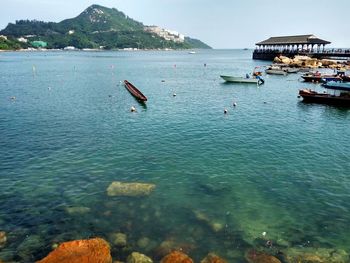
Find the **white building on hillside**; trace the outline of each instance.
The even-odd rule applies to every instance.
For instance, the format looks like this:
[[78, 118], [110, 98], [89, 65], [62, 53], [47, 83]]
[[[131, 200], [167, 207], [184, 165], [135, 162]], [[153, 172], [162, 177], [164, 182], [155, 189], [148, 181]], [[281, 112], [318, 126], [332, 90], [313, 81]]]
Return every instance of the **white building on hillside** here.
[[156, 34], [161, 37], [169, 41], [179, 42], [180, 43], [184, 42], [185, 38], [185, 36], [184, 35], [172, 30], [164, 29], [157, 26], [145, 26], [144, 29], [145, 31], [150, 32]]

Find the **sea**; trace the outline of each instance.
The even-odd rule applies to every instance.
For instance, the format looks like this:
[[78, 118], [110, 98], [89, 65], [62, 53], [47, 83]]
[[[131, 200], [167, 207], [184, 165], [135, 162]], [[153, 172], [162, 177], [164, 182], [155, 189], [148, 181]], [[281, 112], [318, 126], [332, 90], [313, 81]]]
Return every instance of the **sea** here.
[[[316, 104], [305, 104], [298, 96], [298, 90], [303, 88], [322, 89], [319, 84], [301, 82], [300, 73], [284, 76], [264, 75], [265, 83], [261, 85], [225, 83], [219, 75], [244, 76], [254, 70], [262, 70], [269, 62], [252, 60], [252, 50], [198, 50], [192, 54], [187, 51], [91, 51], [0, 52], [0, 231], [4, 232], [0, 244], [0, 259], [6, 262], [34, 262], [43, 258], [59, 244], [66, 241], [101, 237], [110, 242], [113, 259], [124, 261], [133, 250], [145, 254], [157, 262], [172, 249], [182, 250], [197, 263], [209, 253], [214, 253], [230, 262], [248, 262], [249, 251], [260, 251], [281, 258], [306, 252], [315, 254], [344, 255], [343, 259], [335, 262], [347, 262], [350, 245], [350, 109]], [[129, 183], [148, 183], [157, 186], [148, 196], [109, 196], [106, 189], [114, 181]], [[123, 80], [131, 81], [149, 100], [144, 104], [138, 103], [124, 87]], [[124, 233], [124, 244], [114, 244], [115, 233]]]

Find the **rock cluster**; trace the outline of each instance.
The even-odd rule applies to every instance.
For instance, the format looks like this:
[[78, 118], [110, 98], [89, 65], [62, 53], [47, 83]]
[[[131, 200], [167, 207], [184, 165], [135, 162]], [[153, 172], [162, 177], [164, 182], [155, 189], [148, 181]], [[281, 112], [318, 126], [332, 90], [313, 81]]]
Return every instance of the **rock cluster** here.
[[154, 190], [156, 186], [154, 184], [140, 183], [126, 183], [118, 181], [114, 181], [108, 186], [107, 191], [108, 196], [144, 196], [148, 195]]
[[[101, 238], [92, 238], [94, 239], [82, 240], [78, 240], [62, 243], [47, 256], [36, 263], [86, 263], [90, 262], [99, 263], [105, 263], [120, 262], [118, 261], [112, 261], [110, 250], [110, 246], [108, 242]], [[277, 257], [266, 252], [253, 249], [248, 250], [245, 254], [246, 261], [250, 263], [279, 263], [283, 262], [294, 263], [320, 263], [324, 262], [331, 263], [341, 263], [348, 262], [349, 258], [348, 254], [344, 251], [340, 250], [317, 248], [319, 249], [305, 248], [290, 248], [285, 251], [279, 251]], [[194, 262], [182, 249], [174, 249], [169, 251], [160, 258], [160, 263], [192, 263]], [[149, 257], [138, 252], [132, 252], [122, 261], [128, 263], [153, 263], [153, 260]], [[199, 262], [201, 263], [227, 263], [226, 260], [213, 253], [210, 253]], [[121, 234], [120, 232], [115, 235]]]
[[339, 63], [339, 62], [335, 60], [325, 59], [321, 59], [311, 58], [307, 56], [295, 56], [294, 58], [290, 58], [283, 56], [278, 56], [280, 57], [275, 57], [274, 62], [275, 63], [280, 63], [293, 67], [298, 67], [315, 68], [319, 68], [323, 67], [337, 69], [345, 68], [349, 67], [347, 65], [343, 63]]

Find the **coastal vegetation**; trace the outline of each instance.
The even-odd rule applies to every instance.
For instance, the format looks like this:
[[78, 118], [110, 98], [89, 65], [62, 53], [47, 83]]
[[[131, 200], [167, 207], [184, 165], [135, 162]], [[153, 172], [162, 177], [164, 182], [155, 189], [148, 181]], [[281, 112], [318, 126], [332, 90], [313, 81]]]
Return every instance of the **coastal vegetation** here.
[[33, 20], [19, 20], [14, 23], [9, 23], [7, 27], [0, 32], [0, 34], [14, 39], [21, 38], [23, 42], [17, 42], [16, 48], [12, 48], [14, 45], [0, 46], [0, 49], [10, 49], [26, 48], [32, 41], [43, 41], [47, 43], [47, 48], [61, 49], [70, 46], [81, 49], [86, 48], [123, 49], [123, 48], [152, 49], [179, 49], [202, 48], [211, 48], [199, 40], [186, 37], [178, 40], [176, 34], [173, 39], [169, 39], [159, 34], [145, 30], [146, 27], [140, 22], [136, 21], [114, 8], [109, 8], [97, 5], [92, 5], [75, 18], [64, 20], [58, 23]]
[[0, 50], [16, 50], [20, 49], [24, 47], [24, 45], [16, 40], [14, 39], [8, 39], [0, 37]]

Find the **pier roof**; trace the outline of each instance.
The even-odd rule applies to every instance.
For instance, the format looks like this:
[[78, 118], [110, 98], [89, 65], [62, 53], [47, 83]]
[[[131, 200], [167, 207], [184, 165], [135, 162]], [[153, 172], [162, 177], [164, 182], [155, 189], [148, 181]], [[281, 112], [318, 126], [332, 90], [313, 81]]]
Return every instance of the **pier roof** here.
[[321, 39], [311, 34], [307, 35], [302, 35], [290, 36], [270, 37], [269, 39], [256, 43], [256, 45], [282, 45], [303, 44], [330, 44], [331, 42], [324, 40]]

